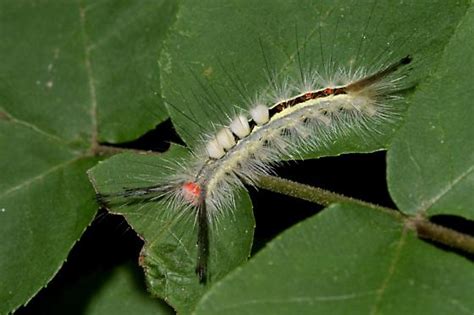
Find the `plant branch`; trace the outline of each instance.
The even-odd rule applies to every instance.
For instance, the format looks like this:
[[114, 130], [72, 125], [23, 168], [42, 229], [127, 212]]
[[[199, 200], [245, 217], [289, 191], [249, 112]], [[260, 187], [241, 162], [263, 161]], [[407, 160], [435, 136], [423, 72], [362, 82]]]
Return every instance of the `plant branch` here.
[[282, 194], [325, 206], [338, 202], [347, 202], [356, 204], [373, 209], [384, 211], [388, 211], [391, 213], [401, 217], [402, 214], [393, 209], [377, 205], [340, 194], [319, 188], [299, 183], [273, 176], [266, 175], [260, 177], [257, 183], [257, 187]]
[[388, 213], [394, 216], [405, 224], [405, 226], [415, 231], [420, 238], [428, 239], [463, 251], [469, 253], [474, 253], [474, 237], [458, 232], [449, 228], [432, 223], [426, 218], [422, 216], [409, 216], [394, 209], [384, 207], [360, 200], [356, 199], [315, 187], [272, 176], [261, 176], [255, 185], [260, 188], [297, 198], [321, 205], [327, 206], [333, 203], [340, 202], [357, 204], [372, 209]]
[[455, 248], [460, 249], [464, 251], [469, 253], [474, 254], [474, 237], [470, 236], [448, 228], [435, 224], [431, 222], [425, 218], [421, 217], [408, 217], [407, 220], [407, 225], [413, 227], [419, 237], [437, 242]]

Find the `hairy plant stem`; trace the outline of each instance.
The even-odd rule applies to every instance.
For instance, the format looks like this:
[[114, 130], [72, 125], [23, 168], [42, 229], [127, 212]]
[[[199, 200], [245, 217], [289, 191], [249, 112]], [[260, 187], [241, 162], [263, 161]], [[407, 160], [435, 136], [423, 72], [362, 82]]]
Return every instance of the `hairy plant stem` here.
[[398, 220], [403, 221], [406, 227], [415, 231], [420, 238], [428, 239], [469, 253], [474, 253], [474, 237], [450, 229], [433, 223], [423, 216], [409, 216], [400, 212], [397, 210], [376, 205], [371, 203], [348, 197], [319, 188], [272, 176], [261, 176], [257, 183], [257, 187], [274, 192], [305, 200], [314, 203], [325, 206], [335, 203], [351, 203], [387, 213], [397, 218]]
[[327, 206], [333, 203], [339, 203], [344, 202], [356, 204], [377, 210], [387, 212], [402, 219], [403, 218], [403, 214], [393, 209], [384, 207], [367, 202], [342, 195], [319, 188], [295, 182], [285, 179], [273, 176], [261, 176], [257, 183], [257, 187], [271, 191], [301, 199], [324, 206]]
[[419, 237], [427, 239], [458, 249], [462, 250], [469, 253], [474, 254], [474, 237], [461, 233], [440, 225], [435, 224], [423, 217], [409, 217], [407, 220], [407, 225], [412, 224], [413, 228], [417, 233]]

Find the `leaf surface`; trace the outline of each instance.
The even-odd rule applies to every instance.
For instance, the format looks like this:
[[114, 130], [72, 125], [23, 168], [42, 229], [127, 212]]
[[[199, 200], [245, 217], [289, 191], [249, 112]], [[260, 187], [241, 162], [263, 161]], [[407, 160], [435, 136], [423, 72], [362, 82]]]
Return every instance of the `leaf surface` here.
[[457, 27], [456, 31], [446, 48], [435, 72], [430, 76], [430, 80], [419, 86], [418, 91], [411, 100], [413, 104], [409, 112], [407, 123], [397, 136], [389, 152], [388, 159], [388, 181], [391, 194], [401, 210], [410, 214], [452, 214], [474, 219], [474, 141], [472, 141], [474, 133], [474, 113], [473, 106], [474, 90], [472, 82], [472, 71], [474, 67], [474, 10], [472, 5]]
[[0, 244], [0, 295], [0, 313], [7, 313], [29, 300], [40, 288], [47, 284], [65, 260], [72, 246], [92, 220], [97, 208], [93, 198], [93, 190], [87, 180], [85, 172], [97, 162], [96, 158], [76, 156], [69, 149], [32, 129], [13, 122], [0, 121], [0, 147], [7, 152], [0, 160], [1, 168], [6, 170], [2, 177], [2, 187], [0, 195], [0, 236], [3, 240]]
[[445, 252], [421, 241], [389, 213], [381, 212], [350, 204], [331, 206], [321, 213], [289, 229], [271, 242], [245, 265], [237, 269], [222, 281], [218, 283], [203, 297], [194, 314], [410, 314], [466, 314], [474, 312], [474, 303], [471, 293], [474, 289], [474, 272], [471, 262], [452, 253]]

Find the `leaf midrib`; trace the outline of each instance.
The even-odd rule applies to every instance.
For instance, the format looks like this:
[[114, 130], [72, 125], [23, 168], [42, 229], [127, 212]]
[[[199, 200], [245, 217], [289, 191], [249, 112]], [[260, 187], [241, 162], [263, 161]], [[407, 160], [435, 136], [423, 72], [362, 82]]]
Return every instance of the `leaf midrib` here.
[[6, 190], [1, 194], [0, 195], [0, 199], [11, 193], [31, 184], [37, 181], [42, 179], [51, 173], [55, 172], [55, 171], [75, 162], [83, 157], [77, 156], [72, 159], [68, 160], [67, 160], [48, 169], [44, 172], [36, 176], [29, 178], [26, 180]]
[[89, 39], [85, 30], [86, 10], [82, 4], [82, 0], [77, 0], [79, 10], [81, 33], [83, 43], [84, 53], [84, 61], [87, 75], [89, 92], [90, 100], [90, 113], [92, 130], [91, 135], [91, 142], [90, 146], [92, 150], [97, 144], [98, 133], [97, 116], [97, 100], [94, 76], [93, 77], [93, 72], [90, 55], [91, 47], [92, 47]]

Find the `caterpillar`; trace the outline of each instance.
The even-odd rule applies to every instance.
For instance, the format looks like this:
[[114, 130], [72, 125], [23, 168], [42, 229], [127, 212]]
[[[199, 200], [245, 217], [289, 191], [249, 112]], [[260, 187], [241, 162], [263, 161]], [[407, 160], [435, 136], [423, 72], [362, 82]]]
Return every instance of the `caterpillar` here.
[[272, 173], [274, 167], [285, 157], [296, 158], [303, 154], [300, 144], [304, 143], [304, 150], [310, 151], [328, 145], [332, 140], [343, 136], [348, 127], [364, 134], [374, 131], [374, 122], [389, 122], [398, 114], [391, 101], [398, 98], [402, 80], [406, 76], [398, 70], [411, 63], [413, 58], [408, 55], [388, 65], [370, 73], [363, 70], [354, 71], [342, 69], [337, 70], [330, 80], [325, 80], [316, 72], [301, 76], [300, 84], [285, 82], [284, 95], [258, 95], [248, 107], [249, 109], [229, 118], [229, 123], [204, 136], [204, 142], [192, 150], [191, 158], [183, 162], [177, 162], [172, 166], [174, 174], [148, 187], [129, 188], [119, 192], [99, 195], [99, 200], [105, 205], [116, 197], [132, 200], [164, 201], [173, 212], [180, 214], [190, 211], [194, 214], [198, 227], [198, 235], [197, 239], [198, 251], [195, 270], [201, 283], [206, 283], [208, 271], [207, 267], [209, 251], [209, 226], [217, 222], [225, 210], [233, 208], [235, 190], [246, 185], [254, 185], [260, 176]]

